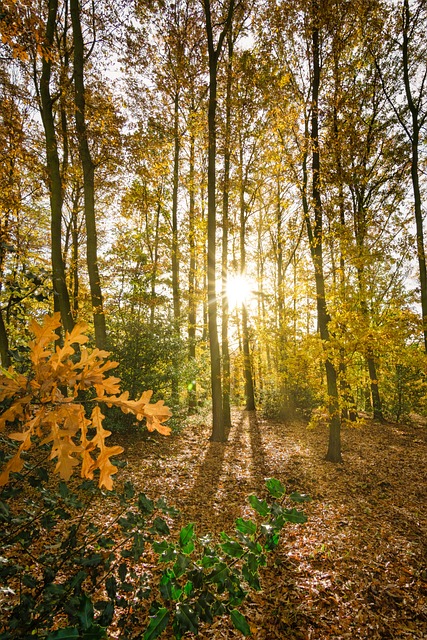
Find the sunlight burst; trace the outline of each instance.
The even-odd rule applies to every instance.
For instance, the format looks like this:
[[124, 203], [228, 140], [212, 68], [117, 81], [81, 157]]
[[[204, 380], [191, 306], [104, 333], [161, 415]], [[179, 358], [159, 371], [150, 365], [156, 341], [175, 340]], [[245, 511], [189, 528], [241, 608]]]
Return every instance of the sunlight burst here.
[[244, 274], [234, 274], [227, 277], [227, 295], [229, 307], [231, 309], [237, 308], [242, 306], [242, 304], [247, 304], [250, 299], [253, 295], [254, 288], [254, 283]]

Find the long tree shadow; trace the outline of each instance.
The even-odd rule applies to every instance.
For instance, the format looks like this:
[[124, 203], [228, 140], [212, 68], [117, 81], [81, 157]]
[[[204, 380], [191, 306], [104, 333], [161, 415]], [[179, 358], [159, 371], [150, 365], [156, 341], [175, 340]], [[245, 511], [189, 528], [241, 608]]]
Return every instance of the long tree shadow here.
[[270, 474], [269, 467], [266, 461], [265, 449], [263, 445], [259, 423], [256, 411], [245, 411], [248, 421], [252, 460], [254, 478], [258, 481], [256, 485], [260, 488], [260, 486], [263, 482]]
[[222, 516], [227, 498], [226, 484], [228, 479], [224, 469], [225, 458], [234, 455], [235, 450], [242, 446], [242, 442], [244, 423], [244, 419], [242, 415], [239, 420], [231, 428], [227, 442], [210, 442], [207, 449], [203, 460], [198, 468], [197, 476], [185, 500], [187, 516], [197, 519], [202, 529], [212, 530], [217, 528], [216, 522], [224, 520]]

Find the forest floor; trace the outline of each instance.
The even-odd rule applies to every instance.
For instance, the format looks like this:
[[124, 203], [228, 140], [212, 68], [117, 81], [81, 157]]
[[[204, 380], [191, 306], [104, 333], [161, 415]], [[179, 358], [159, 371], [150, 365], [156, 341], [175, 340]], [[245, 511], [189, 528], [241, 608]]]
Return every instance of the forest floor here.
[[[126, 470], [137, 487], [151, 498], [163, 497], [182, 511], [184, 522], [195, 521], [198, 535], [232, 531], [236, 517], [251, 515], [246, 496], [255, 492], [260, 498], [265, 492], [265, 479], [271, 476], [281, 480], [288, 490], [309, 494], [313, 501], [303, 506], [309, 521], [304, 525], [286, 525], [280, 543], [262, 573], [262, 592], [252, 592], [241, 610], [247, 617], [256, 640], [417, 639], [427, 639], [427, 426], [418, 420], [406, 425], [376, 423], [368, 420], [361, 426], [343, 429], [343, 464], [331, 464], [324, 460], [327, 444], [327, 431], [323, 428], [308, 429], [303, 422], [278, 423], [265, 420], [254, 413], [235, 410], [228, 443], [209, 442], [210, 426], [200, 416], [192, 417], [181, 431], [170, 438], [116, 435], [114, 439], [125, 446]], [[217, 619], [212, 626], [201, 629], [199, 638], [203, 640], [241, 638], [228, 619]]]

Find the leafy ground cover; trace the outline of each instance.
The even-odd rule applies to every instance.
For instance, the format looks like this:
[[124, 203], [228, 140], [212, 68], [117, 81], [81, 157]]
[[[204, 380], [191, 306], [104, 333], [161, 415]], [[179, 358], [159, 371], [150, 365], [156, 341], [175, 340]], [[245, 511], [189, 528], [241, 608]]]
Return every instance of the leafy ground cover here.
[[[418, 420], [409, 425], [381, 424], [367, 420], [361, 427], [346, 428], [343, 433], [344, 464], [335, 465], [325, 462], [326, 432], [320, 427], [310, 430], [301, 422], [283, 424], [264, 420], [252, 413], [236, 411], [227, 444], [208, 442], [210, 426], [197, 417], [191, 419], [181, 433], [166, 439], [159, 436], [115, 435], [118, 444], [125, 446], [126, 472], [135, 485], [155, 499], [163, 496], [180, 509], [186, 522], [195, 522], [199, 535], [230, 530], [236, 518], [249, 516], [248, 494], [265, 492], [265, 478], [274, 477], [282, 481], [288, 490], [311, 494], [312, 501], [304, 506], [309, 523], [286, 528], [272, 563], [262, 571], [262, 591], [252, 593], [242, 608], [256, 640], [319, 640], [349, 638], [390, 639], [427, 638], [427, 526], [425, 469], [427, 457], [427, 434], [425, 425]], [[209, 627], [202, 628], [199, 636], [202, 640], [238, 638], [242, 635], [231, 627], [229, 620], [218, 619]]]

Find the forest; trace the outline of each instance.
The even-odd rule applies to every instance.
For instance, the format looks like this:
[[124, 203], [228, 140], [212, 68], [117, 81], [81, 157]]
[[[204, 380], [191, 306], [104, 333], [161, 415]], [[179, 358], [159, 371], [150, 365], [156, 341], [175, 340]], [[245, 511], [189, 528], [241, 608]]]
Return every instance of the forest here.
[[255, 638], [259, 640], [420, 639], [427, 637], [427, 531], [425, 471], [427, 452], [427, 270], [424, 239], [427, 186], [427, 1], [415, 0], [0, 0], [0, 439], [0, 640], [82, 638]]

